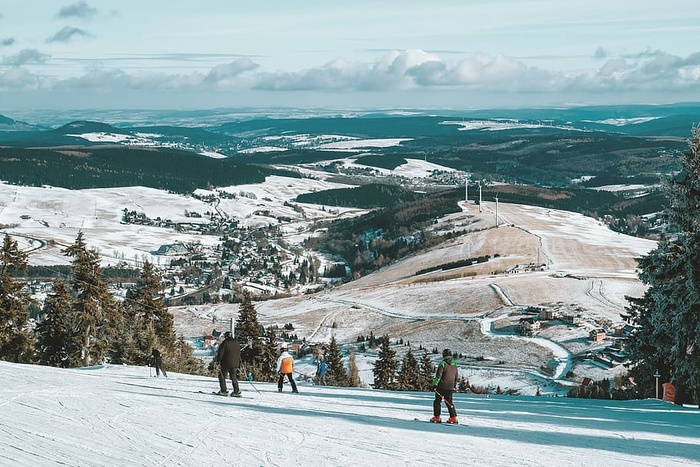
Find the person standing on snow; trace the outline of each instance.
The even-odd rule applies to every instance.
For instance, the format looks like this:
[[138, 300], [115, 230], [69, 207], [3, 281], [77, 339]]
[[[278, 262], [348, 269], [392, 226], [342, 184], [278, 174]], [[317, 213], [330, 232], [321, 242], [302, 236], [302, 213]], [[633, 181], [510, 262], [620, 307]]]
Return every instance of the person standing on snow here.
[[218, 394], [223, 395], [228, 395], [226, 383], [226, 379], [228, 376], [231, 380], [233, 388], [232, 397], [240, 397], [241, 394], [236, 374], [240, 364], [240, 344], [232, 336], [230, 331], [223, 333], [224, 339], [218, 348], [215, 360], [219, 368], [218, 375], [220, 390]]
[[149, 364], [150, 367], [155, 367], [157, 377], [159, 376], [161, 371], [165, 377], [167, 377], [167, 374], [164, 369], [162, 363], [162, 358], [160, 352], [155, 348], [153, 348], [152, 351]]
[[327, 372], [327, 365], [323, 356], [320, 356], [317, 365], [317, 369], [316, 373], [318, 378], [317, 379], [317, 384], [325, 386], [326, 385], [325, 376]]
[[433, 383], [433, 389], [435, 393], [435, 398], [433, 402], [433, 408], [434, 416], [429, 420], [433, 423], [441, 423], [441, 404], [444, 400], [450, 416], [447, 421], [448, 424], [458, 424], [456, 410], [452, 402], [453, 394], [456, 390], [458, 379], [458, 370], [456, 365], [456, 361], [452, 358], [452, 354], [448, 348], [443, 351], [443, 360], [439, 363]]
[[293, 378], [293, 359], [285, 347], [277, 361], [277, 370], [279, 374], [278, 385], [278, 392], [282, 392], [284, 377], [287, 376], [292, 388], [292, 393], [298, 393], [297, 387]]

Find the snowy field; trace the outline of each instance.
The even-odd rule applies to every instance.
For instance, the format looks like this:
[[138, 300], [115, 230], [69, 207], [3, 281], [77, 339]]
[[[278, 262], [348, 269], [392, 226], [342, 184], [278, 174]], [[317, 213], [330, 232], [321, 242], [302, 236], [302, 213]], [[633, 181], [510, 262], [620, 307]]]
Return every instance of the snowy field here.
[[148, 367], [104, 366], [68, 370], [0, 362], [0, 465], [15, 466], [243, 466], [486, 466], [683, 466], [700, 465], [700, 411], [655, 400], [609, 401], [546, 397], [454, 395], [460, 426], [435, 425], [427, 422], [432, 414], [432, 394], [312, 386], [299, 381], [299, 394], [292, 394], [287, 385], [281, 395], [274, 384], [241, 382], [243, 399], [226, 398], [208, 394], [219, 387], [213, 378], [169, 373], [169, 378], [150, 378]]
[[[388, 334], [394, 340], [410, 342], [413, 349], [450, 348], [466, 357], [460, 360], [473, 385], [517, 389], [522, 394], [563, 394], [585, 376], [596, 380], [613, 377], [625, 371], [623, 366], [610, 368], [576, 358], [594, 348], [586, 334], [601, 322], [623, 325], [621, 315], [626, 307], [625, 295], [641, 296], [645, 289], [636, 276], [636, 258], [653, 249], [655, 242], [614, 233], [599, 221], [574, 213], [500, 202], [497, 228], [495, 202], [483, 202], [481, 209], [471, 201], [461, 204], [462, 212], [446, 216], [431, 227], [438, 233], [461, 231], [467, 234], [342, 286], [321, 293], [255, 303], [263, 326], [294, 324], [295, 334], [312, 342], [329, 342], [332, 336], [349, 351], [359, 336]], [[20, 187], [0, 183], [0, 222], [29, 254], [30, 265], [67, 264], [69, 259], [60, 252], [82, 231], [89, 247], [98, 249], [105, 265], [123, 261], [137, 265], [147, 259], [158, 266], [163, 259], [150, 253], [165, 244], [193, 241], [212, 246], [219, 241], [217, 236], [178, 233], [171, 229], [120, 224], [123, 208], [178, 222], [206, 222], [206, 218], [189, 218], [184, 213], [213, 211], [215, 207], [197, 199], [141, 187], [74, 191], [48, 187]], [[221, 189], [237, 195], [235, 199], [222, 199], [215, 209], [249, 227], [276, 223], [278, 219], [255, 213], [268, 210], [270, 216], [289, 217], [292, 221], [279, 224], [288, 245], [297, 245], [314, 232], [312, 220], [358, 214], [362, 211], [302, 204], [303, 214], [284, 204], [299, 194], [344, 186], [324, 180], [323, 173], [304, 168], [305, 180], [271, 176], [263, 183]], [[217, 304], [194, 307], [172, 307], [177, 331], [189, 337], [206, 335], [238, 316], [238, 305]], [[542, 306], [584, 317], [582, 327], [559, 325], [547, 326], [535, 339], [513, 335], [522, 309], [531, 306]], [[452, 270], [415, 274], [423, 268], [488, 254], [490, 261]], [[402, 169], [413, 177], [424, 176], [439, 166], [414, 159]], [[544, 264], [541, 270], [512, 273], [505, 272], [526, 264]], [[374, 382], [370, 371], [362, 375], [366, 386]], [[357, 355], [371, 364], [374, 354]], [[571, 370], [576, 378], [564, 377]], [[612, 338], [601, 345], [613, 344]]]

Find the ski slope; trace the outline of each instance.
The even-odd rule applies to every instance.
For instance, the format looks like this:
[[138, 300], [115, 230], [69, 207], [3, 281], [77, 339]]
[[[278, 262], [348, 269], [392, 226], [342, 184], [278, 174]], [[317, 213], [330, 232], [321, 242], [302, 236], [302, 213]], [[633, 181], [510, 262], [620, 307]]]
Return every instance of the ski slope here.
[[460, 426], [435, 425], [422, 421], [431, 417], [432, 394], [312, 386], [299, 381], [300, 394], [292, 394], [287, 385], [281, 395], [274, 384], [240, 382], [244, 397], [240, 399], [217, 397], [208, 393], [219, 388], [215, 379], [169, 372], [169, 378], [150, 377], [148, 367], [101, 366], [79, 369], [62, 369], [0, 362], [0, 465], [15, 466], [351, 466], [363, 465], [400, 466], [606, 466], [679, 466], [700, 465], [700, 411], [695, 408], [683, 408], [657, 400], [609, 401], [547, 397], [454, 395]]

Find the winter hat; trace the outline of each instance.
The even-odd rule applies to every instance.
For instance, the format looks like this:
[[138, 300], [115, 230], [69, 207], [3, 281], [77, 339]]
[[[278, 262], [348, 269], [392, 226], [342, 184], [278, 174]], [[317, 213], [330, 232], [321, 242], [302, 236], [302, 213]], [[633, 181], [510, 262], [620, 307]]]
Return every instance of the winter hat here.
[[448, 349], [444, 349], [442, 353], [443, 357], [450, 357], [452, 354], [450, 350]]

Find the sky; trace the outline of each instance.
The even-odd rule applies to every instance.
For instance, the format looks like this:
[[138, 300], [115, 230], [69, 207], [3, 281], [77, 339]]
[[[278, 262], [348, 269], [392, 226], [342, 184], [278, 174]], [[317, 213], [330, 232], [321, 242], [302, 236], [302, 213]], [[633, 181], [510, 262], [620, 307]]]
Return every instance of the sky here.
[[167, 367], [168, 377], [152, 377], [147, 366], [98, 366], [72, 370], [0, 362], [0, 433], [0, 465], [37, 466], [69, 465], [74, 466], [335, 466], [379, 465], [384, 466], [602, 466], [700, 466], [700, 410], [656, 400], [615, 401], [545, 397], [455, 394], [454, 401], [460, 425], [431, 424], [433, 394], [429, 393], [381, 391], [374, 389], [322, 387], [298, 380], [299, 394], [292, 394], [288, 384], [279, 394], [274, 383], [240, 381], [242, 399], [210, 395], [219, 388], [215, 378], [180, 374]]
[[331, 2], [316, 0], [241, 2], [218, 0], [194, 3], [182, 0], [158, 1], [113, 0], [89, 1], [26, 0], [0, 3], [0, 113], [10, 110], [104, 108], [149, 109], [204, 109], [218, 107], [279, 107], [364, 109], [381, 108], [440, 108], [531, 107], [606, 104], [693, 102], [700, 101], [700, 13], [694, 0], [573, 0], [439, 0], [428, 2], [420, 0]]

